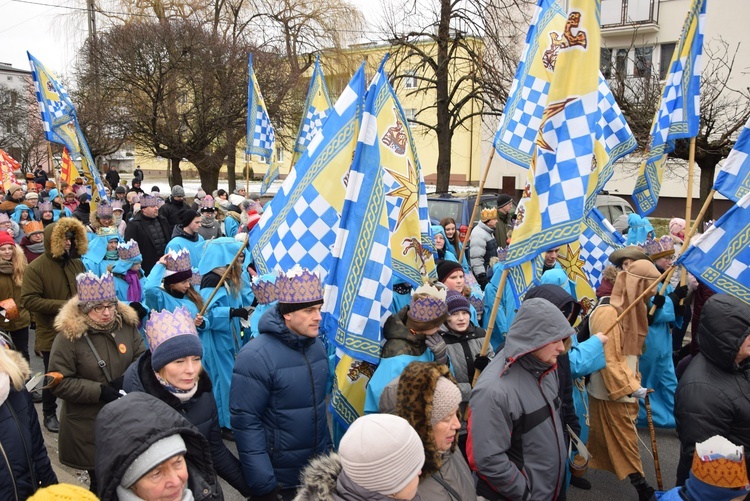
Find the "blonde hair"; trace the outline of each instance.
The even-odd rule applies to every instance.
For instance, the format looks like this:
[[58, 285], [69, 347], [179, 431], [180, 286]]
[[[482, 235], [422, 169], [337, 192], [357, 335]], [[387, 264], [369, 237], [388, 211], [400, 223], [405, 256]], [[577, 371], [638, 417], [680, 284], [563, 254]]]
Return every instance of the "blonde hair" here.
[[13, 273], [12, 275], [14, 284], [20, 287], [23, 283], [24, 274], [28, 265], [27, 259], [21, 247], [17, 244], [13, 244], [14, 249], [13, 254], [10, 260], [13, 266]]
[[28, 377], [30, 372], [29, 365], [19, 352], [12, 350], [0, 347], [0, 372], [7, 373], [13, 386], [16, 391], [20, 391], [24, 388], [25, 382]]
[[239, 296], [241, 290], [242, 284], [241, 277], [242, 279], [242, 262], [238, 259], [234, 264], [230, 270], [225, 281], [228, 285], [232, 296], [237, 297]]

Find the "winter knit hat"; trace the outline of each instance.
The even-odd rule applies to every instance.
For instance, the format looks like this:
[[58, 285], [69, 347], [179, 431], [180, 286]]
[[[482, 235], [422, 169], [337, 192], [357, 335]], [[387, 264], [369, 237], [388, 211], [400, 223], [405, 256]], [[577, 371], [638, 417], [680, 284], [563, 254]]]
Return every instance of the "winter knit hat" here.
[[437, 381], [433, 395], [433, 405], [432, 412], [430, 416], [430, 423], [433, 427], [448, 416], [452, 412], [456, 410], [461, 402], [461, 392], [457, 385], [444, 377], [440, 377]]
[[248, 232], [254, 228], [256, 224], [260, 221], [261, 217], [257, 212], [257, 211], [253, 209], [248, 211], [248, 217], [247, 228]]
[[11, 235], [5, 231], [0, 231], [0, 248], [4, 245], [15, 245], [15, 241], [14, 241], [13, 237], [9, 236]]
[[424, 463], [425, 458], [424, 449], [419, 435], [405, 419], [389, 414], [371, 414], [359, 418], [354, 421], [342, 438], [339, 447], [339, 454], [343, 470], [354, 483], [372, 492], [387, 495], [397, 493], [406, 487], [418, 474]]
[[446, 302], [448, 314], [451, 315], [459, 311], [463, 311], [470, 312], [470, 303], [468, 299], [462, 294], [460, 292], [449, 290], [446, 297]]
[[406, 327], [415, 331], [426, 331], [438, 327], [446, 321], [448, 313], [445, 302], [446, 294], [446, 290], [441, 290], [429, 285], [422, 285], [413, 292], [407, 313]]
[[512, 197], [510, 195], [502, 193], [498, 196], [497, 203], [497, 207], [498, 209], [503, 207], [510, 203], [514, 202], [513, 201]]
[[34, 495], [28, 498], [28, 501], [98, 501], [98, 497], [87, 489], [83, 487], [71, 484], [60, 483], [39, 489]]
[[179, 213], [180, 220], [180, 224], [183, 228], [189, 226], [195, 218], [201, 217], [200, 216], [197, 211], [190, 209], [186, 209]]
[[159, 312], [152, 312], [144, 328], [149, 347], [151, 351], [151, 361], [154, 371], [158, 372], [166, 365], [178, 359], [190, 356], [203, 356], [203, 350], [191, 313], [184, 307], [178, 307], [175, 311], [163, 310]]
[[32, 199], [38, 199], [39, 197], [39, 196], [36, 192], [30, 191], [25, 195], [25, 199], [27, 200]]
[[172, 197], [185, 197], [185, 192], [182, 186], [178, 185], [176, 185], [172, 187], [171, 194]]
[[452, 274], [455, 270], [463, 269], [460, 263], [450, 260], [443, 260], [438, 263], [437, 268], [438, 281], [442, 282]]
[[178, 432], [155, 442], [132, 462], [121, 479], [120, 484], [123, 488], [128, 489], [134, 485], [138, 480], [151, 470], [168, 459], [177, 455], [186, 453], [187, 449], [184, 441]]

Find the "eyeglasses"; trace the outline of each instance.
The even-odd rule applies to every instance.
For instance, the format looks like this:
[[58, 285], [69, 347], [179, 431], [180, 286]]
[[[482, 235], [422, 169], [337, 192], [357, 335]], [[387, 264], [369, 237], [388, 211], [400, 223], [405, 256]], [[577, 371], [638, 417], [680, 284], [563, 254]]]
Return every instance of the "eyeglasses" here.
[[106, 310], [114, 311], [116, 309], [117, 305], [116, 303], [110, 303], [108, 304], [104, 304], [93, 307], [93, 311], [100, 314], [104, 312]]

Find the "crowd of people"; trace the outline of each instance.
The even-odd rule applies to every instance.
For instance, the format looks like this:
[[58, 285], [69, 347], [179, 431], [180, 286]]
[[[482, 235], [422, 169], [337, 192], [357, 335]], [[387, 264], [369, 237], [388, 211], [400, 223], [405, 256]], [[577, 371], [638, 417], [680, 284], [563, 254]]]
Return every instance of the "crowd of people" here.
[[[76, 499], [131, 500], [223, 500], [221, 480], [250, 500], [566, 500], [569, 487], [592, 488], [583, 474], [587, 465], [630, 480], [638, 500], [741, 500], [750, 488], [743, 446], [750, 446], [750, 306], [730, 295], [714, 294], [692, 276], [675, 274], [662, 295], [654, 291], [681, 249], [686, 222], [672, 219], [669, 235], [658, 236], [643, 218], [632, 220], [628, 246], [609, 255], [594, 307], [583, 308], [553, 248], [540, 257], [540, 275], [522, 299], [498, 283], [513, 228], [513, 198], [501, 193], [496, 208], [483, 210], [464, 250], [453, 218], [433, 225], [437, 279], [419, 286], [394, 282], [391, 312], [383, 327], [381, 359], [365, 388], [363, 414], [345, 429], [328, 412], [335, 351], [319, 332], [324, 299], [320, 276], [299, 267], [259, 276], [253, 265], [247, 235], [261, 219], [262, 205], [242, 189], [198, 194], [189, 202], [182, 186], [174, 186], [166, 199], [156, 190], [144, 194], [142, 172], [127, 187], [114, 168], [106, 176], [111, 201], [93, 206], [85, 187], [59, 186], [31, 174], [26, 187], [11, 185], [0, 206], [0, 312], [5, 318], [0, 354], [0, 494], [3, 499], [55, 499], [58, 492]], [[647, 425], [643, 402], [648, 398], [655, 426], [676, 429], [681, 442], [677, 488], [658, 494], [644, 477], [636, 428]], [[48, 457], [35, 404], [41, 404], [43, 427], [58, 435], [60, 464], [88, 472], [89, 488], [59, 484]], [[48, 378], [28, 392], [26, 387], [32, 353], [42, 358]], [[703, 454], [715, 435], [723, 437], [721, 453]], [[693, 341], [683, 347], [688, 322]], [[35, 346], [29, 347], [29, 328], [35, 329]], [[225, 444], [236, 441], [236, 456]]]

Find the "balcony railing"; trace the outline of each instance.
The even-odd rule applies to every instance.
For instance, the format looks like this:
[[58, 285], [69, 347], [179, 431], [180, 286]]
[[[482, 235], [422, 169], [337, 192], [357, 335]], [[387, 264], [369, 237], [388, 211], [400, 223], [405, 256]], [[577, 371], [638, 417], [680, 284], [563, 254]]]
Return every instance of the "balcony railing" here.
[[650, 26], [657, 27], [658, 23], [659, 0], [602, 0], [601, 5], [601, 29], [633, 28]]

